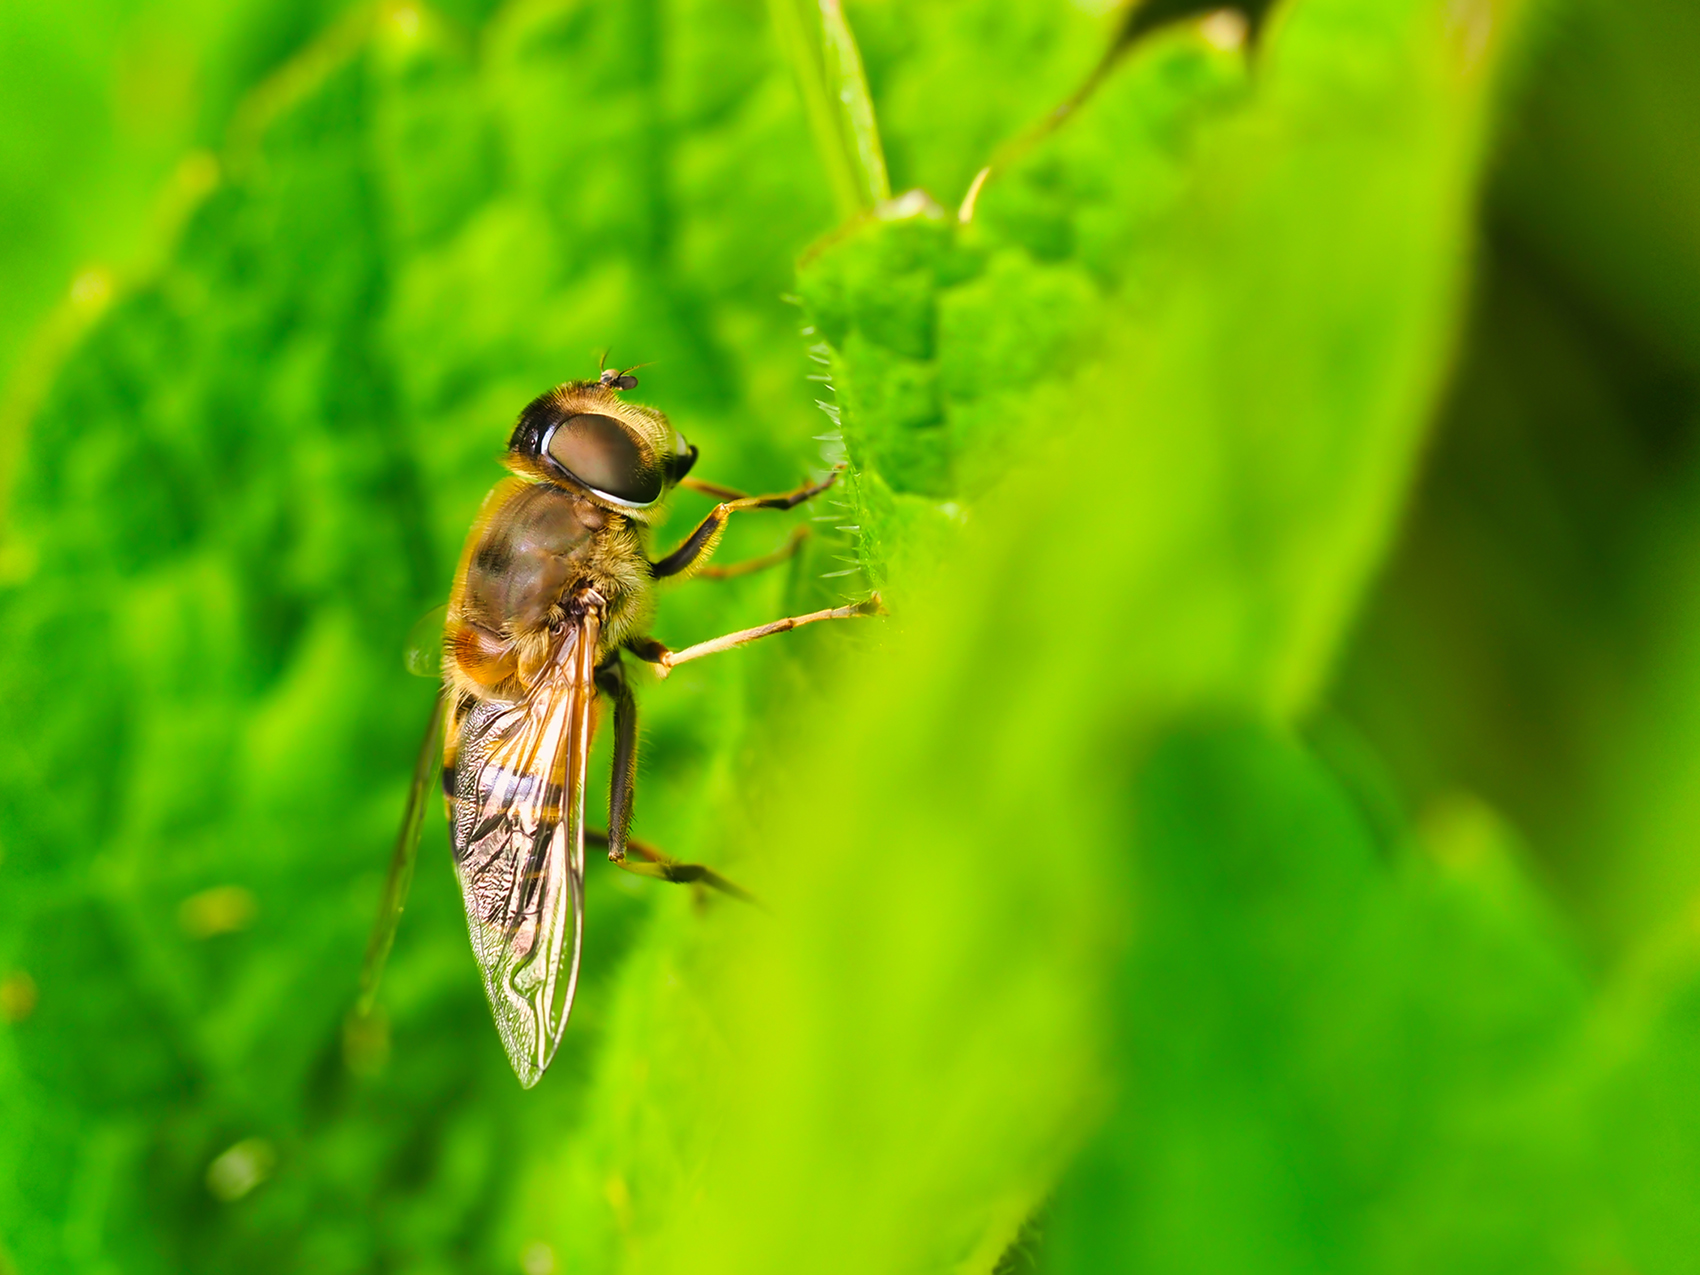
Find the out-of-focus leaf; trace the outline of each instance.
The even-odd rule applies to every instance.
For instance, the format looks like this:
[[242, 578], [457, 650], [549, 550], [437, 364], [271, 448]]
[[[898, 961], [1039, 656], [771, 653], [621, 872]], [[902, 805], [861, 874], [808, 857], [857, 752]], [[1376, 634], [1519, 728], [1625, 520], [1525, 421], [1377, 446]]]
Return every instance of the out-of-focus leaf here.
[[1542, 36], [1540, 69], [1518, 123], [1501, 183], [1504, 222], [1532, 254], [1664, 356], [1678, 360], [1691, 374], [1700, 370], [1700, 192], [1700, 176], [1687, 160], [1700, 145], [1700, 92], [1690, 71], [1700, 40], [1700, 14], [1680, 0], [1640, 0], [1632, 5], [1601, 0], [1570, 0], [1554, 8]]
[[0, 486], [15, 479], [16, 448], [65, 348], [99, 312], [119, 279], [154, 266], [160, 238], [203, 191], [216, 164], [211, 155], [242, 96], [264, 75], [310, 40], [329, 17], [335, 3], [276, 3], [266, 0], [117, 3], [89, 0], [73, 7], [20, 0], [0, 12], [0, 114], [8, 123], [0, 138], [0, 275], [8, 282], [0, 301]]
[[1683, 1205], [1684, 1187], [1700, 1170], [1700, 1113], [1689, 1084], [1700, 1044], [1700, 968], [1691, 917], [1689, 925], [1645, 954], [1607, 1003], [1595, 1041], [1596, 1094], [1591, 1135], [1599, 1160], [1601, 1195], [1615, 1207], [1627, 1265], [1659, 1275], [1684, 1270], [1691, 1261], [1696, 1235], [1696, 1216]]
[[1346, 661], [1336, 696], [1386, 758], [1414, 806], [1457, 785], [1483, 792], [1521, 828], [1601, 955], [1616, 958], [1674, 923], [1699, 883], [1691, 848], [1700, 812], [1689, 797], [1700, 723], [1694, 718], [1695, 376], [1681, 297], [1691, 238], [1680, 217], [1686, 169], [1659, 156], [1693, 125], [1685, 67], [1700, 47], [1691, 19], [1658, 5], [1599, 6], [1580, 2], [1554, 8], [1540, 29], [1527, 106], [1511, 129], [1493, 201], [1484, 276], [1441, 436], [1406, 536]]
[[1140, 929], [1127, 970], [1121, 1039], [1124, 1104], [1060, 1193], [1047, 1234], [1047, 1268], [1056, 1271], [1563, 1270], [1592, 1257], [1602, 1216], [1586, 1165], [1582, 1087], [1568, 1068], [1588, 998], [1583, 972], [1491, 817], [1464, 801], [1391, 863], [1381, 857], [1333, 777], [1296, 747], [1253, 728], [1195, 725], [1162, 744], [1131, 794], [1138, 821]]

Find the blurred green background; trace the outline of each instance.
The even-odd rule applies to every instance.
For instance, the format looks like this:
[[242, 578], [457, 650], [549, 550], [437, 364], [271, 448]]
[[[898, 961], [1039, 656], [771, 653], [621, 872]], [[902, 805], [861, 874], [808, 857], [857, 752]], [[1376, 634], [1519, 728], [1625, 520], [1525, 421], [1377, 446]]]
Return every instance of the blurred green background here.
[[[1259, 18], [1074, 0], [466, 0], [395, 4], [13, 0], [0, 11], [0, 622], [0, 1272], [808, 1272], [1691, 1271], [1700, 1255], [1700, 460], [1694, 448], [1700, 334], [1700, 12], [1671, 0], [1279, 0]], [[769, 491], [848, 459], [841, 487], [817, 508], [734, 524], [722, 560], [764, 554], [802, 524], [815, 533], [786, 569], [665, 590], [656, 635], [673, 645], [882, 589], [888, 620], [808, 630], [643, 683], [638, 835], [726, 871], [769, 902], [759, 911], [591, 866], [584, 971], [571, 1029], [544, 1084], [522, 1093], [488, 1021], [436, 810], [374, 1021], [347, 1019], [430, 688], [401, 667], [409, 627], [439, 601], [514, 414], [539, 389], [590, 372], [605, 349], [702, 450], [704, 478]], [[660, 540], [681, 536], [708, 501], [681, 495]]]

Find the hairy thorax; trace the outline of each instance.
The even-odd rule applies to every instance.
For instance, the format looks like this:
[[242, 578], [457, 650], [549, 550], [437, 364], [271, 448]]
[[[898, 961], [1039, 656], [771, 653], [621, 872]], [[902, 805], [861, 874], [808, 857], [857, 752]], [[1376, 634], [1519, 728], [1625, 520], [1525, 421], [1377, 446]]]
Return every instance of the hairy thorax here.
[[516, 698], [531, 684], [537, 670], [554, 655], [570, 598], [586, 589], [593, 590], [605, 606], [597, 661], [648, 620], [653, 587], [640, 529], [630, 519], [579, 494], [550, 484], [508, 479], [493, 489], [469, 536], [449, 609], [445, 654], [458, 690], [482, 698]]

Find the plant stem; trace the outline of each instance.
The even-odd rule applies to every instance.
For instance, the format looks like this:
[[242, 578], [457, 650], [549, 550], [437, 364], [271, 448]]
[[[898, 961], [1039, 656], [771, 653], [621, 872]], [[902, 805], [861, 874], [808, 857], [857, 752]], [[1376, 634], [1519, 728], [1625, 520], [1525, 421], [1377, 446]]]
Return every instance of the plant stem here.
[[838, 0], [769, 0], [775, 28], [785, 60], [791, 65], [809, 124], [831, 184], [840, 215], [846, 217], [868, 212], [891, 197], [881, 142], [859, 52]]
[[842, 10], [841, 0], [819, 0], [819, 6], [827, 84], [835, 88], [841, 128], [850, 148], [861, 192], [869, 209], [889, 200], [891, 195], [883, 149], [859, 50]]

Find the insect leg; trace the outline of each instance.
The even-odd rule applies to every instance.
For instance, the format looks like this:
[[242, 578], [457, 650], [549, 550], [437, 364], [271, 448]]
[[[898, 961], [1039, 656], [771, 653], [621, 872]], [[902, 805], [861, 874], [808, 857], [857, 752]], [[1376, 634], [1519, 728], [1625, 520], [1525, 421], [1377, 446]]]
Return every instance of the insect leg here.
[[724, 501], [748, 499], [748, 494], [739, 490], [708, 482], [698, 478], [687, 477], [681, 480], [678, 485]]
[[[679, 863], [649, 845], [629, 838], [636, 770], [637, 736], [636, 704], [618, 651], [597, 672], [597, 684], [614, 702], [614, 749], [611, 779], [608, 833], [585, 832], [587, 842], [606, 844], [610, 861], [633, 873], [678, 883], [699, 883], [752, 903], [754, 899], [748, 892], [703, 865]], [[627, 859], [628, 852], [639, 861]]]
[[826, 620], [866, 617], [885, 613], [877, 592], [863, 602], [782, 619], [706, 641], [675, 652], [653, 638], [636, 638], [627, 640], [626, 648], [645, 661], [655, 665], [659, 676], [664, 677], [677, 665], [744, 645], [764, 637], [788, 631], [804, 625]]
[[440, 690], [434, 697], [433, 706], [416, 760], [403, 820], [397, 836], [379, 910], [371, 932], [361, 974], [357, 1013], [363, 1017], [371, 1013], [379, 984], [411, 886], [427, 797], [433, 776], [442, 756], [442, 724], [447, 696]]
[[[627, 857], [616, 859], [610, 854], [611, 861], [624, 870], [634, 874], [681, 884], [698, 884], [707, 886], [742, 901], [760, 906], [759, 899], [735, 883], [703, 865], [677, 861], [644, 842], [628, 838], [625, 843]], [[586, 844], [604, 845], [609, 842], [608, 834], [586, 829]]]
[[637, 755], [637, 727], [636, 706], [619, 652], [615, 651], [596, 673], [597, 686], [614, 702], [614, 735], [609, 804], [609, 828], [607, 836], [609, 859], [619, 863], [625, 857], [632, 814], [632, 800], [635, 787]]
[[786, 543], [779, 549], [770, 554], [723, 566], [710, 565], [699, 568], [695, 573], [696, 578], [722, 580], [754, 573], [785, 562], [796, 556], [804, 541], [811, 535], [809, 526], [803, 525], [795, 528]]
[[[834, 470], [823, 482], [802, 487], [788, 493], [759, 496], [740, 496], [724, 500], [712, 510], [679, 547], [665, 557], [650, 565], [654, 578], [664, 578], [684, 573], [711, 555], [732, 513], [752, 509], [790, 509], [827, 490], [836, 480], [838, 471]], [[711, 494], [731, 494], [731, 490], [698, 483], [697, 490], [709, 490]]]

